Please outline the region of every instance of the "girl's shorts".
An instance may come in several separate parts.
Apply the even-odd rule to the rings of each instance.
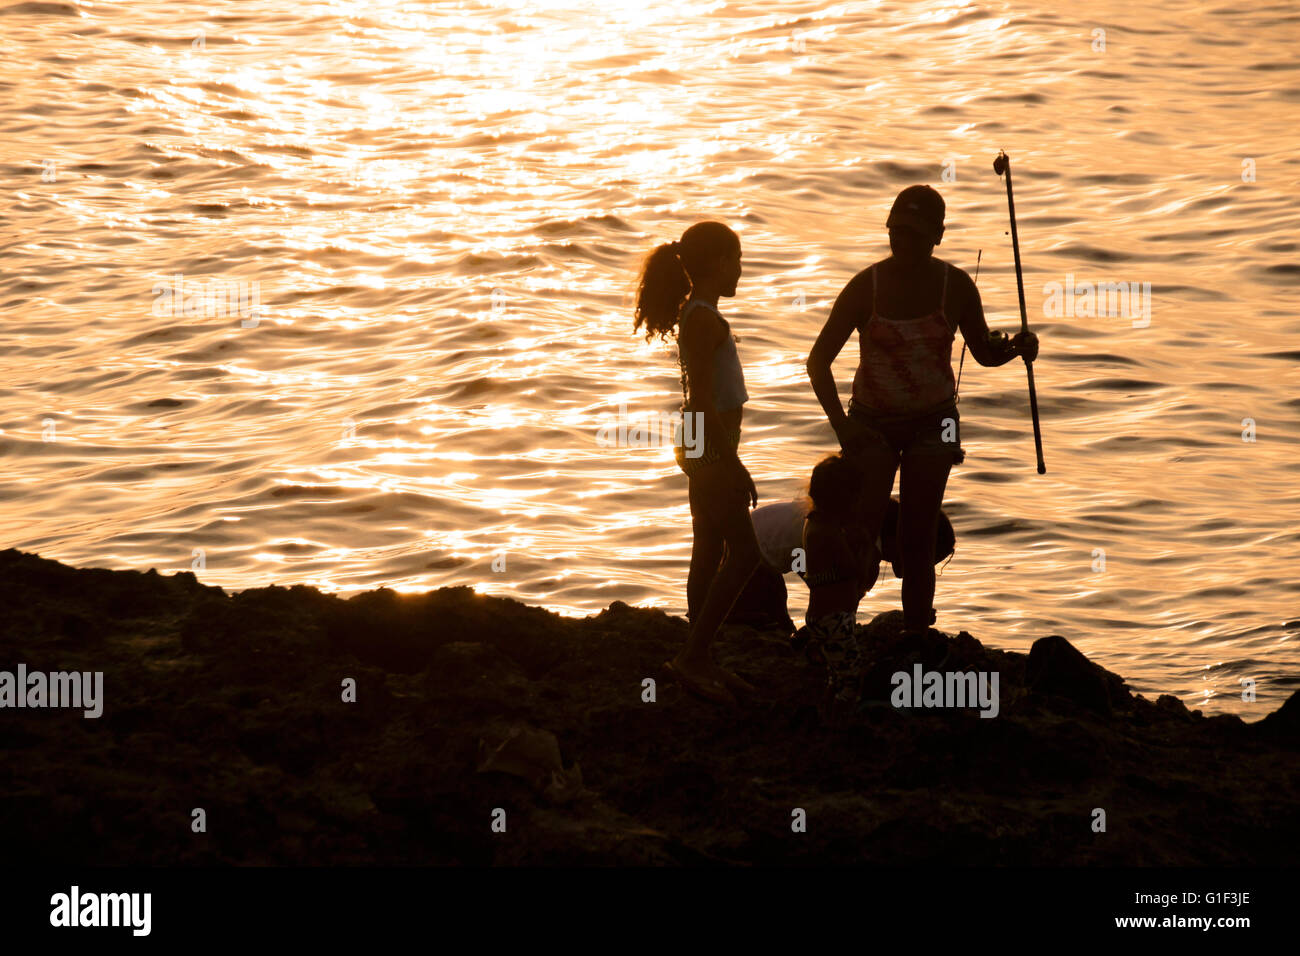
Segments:
[[[708,443],[701,432],[700,437],[703,448],[698,447],[690,449],[690,453],[699,453],[692,456],[680,442],[680,433],[677,437],[677,441],[674,445],[674,456],[678,466],[685,475],[691,477],[707,466],[723,459],[728,449],[719,447],[718,443]],[[735,453],[738,448],[740,436],[739,428],[728,430],[725,439],[731,453]]]

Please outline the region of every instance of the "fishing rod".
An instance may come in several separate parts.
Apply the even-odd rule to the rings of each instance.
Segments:
[[[1023,277],[1019,248],[1012,187],[1010,161],[1005,151],[1000,151],[993,164],[995,173],[1000,176],[1005,175],[1015,265],[1022,325],[1022,335],[1029,332],[1025,299]],[[1043,454],[1039,415],[1031,360],[1025,358],[1037,458],[1037,472],[1045,475],[1046,469]]]

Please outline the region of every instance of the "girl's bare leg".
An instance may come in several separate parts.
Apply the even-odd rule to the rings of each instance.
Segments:
[[[716,523],[706,519],[708,505],[692,494],[692,518],[693,534],[692,553],[687,585],[688,619],[692,622],[697,621],[709,589],[718,571],[724,548],[724,539]],[[690,483],[695,485],[695,478]]]
[[[674,663],[684,670],[717,680],[722,680],[722,671],[710,657],[710,647],[716,633],[760,561],[761,555],[748,510],[749,501],[746,492],[720,469],[710,469],[692,481],[692,490],[700,496],[693,511],[711,522],[726,544],[726,555],[707,591],[697,617],[693,616],[688,641]]]

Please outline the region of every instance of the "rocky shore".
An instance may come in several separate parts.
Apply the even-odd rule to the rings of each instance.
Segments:
[[[1147,701],[1058,637],[1045,636],[1026,655],[989,648],[965,632],[904,641],[898,612],[881,615],[868,627],[865,706],[827,727],[815,707],[824,677],[778,637],[744,628],[728,630],[717,645],[718,659],[756,684],[762,697],[730,709],[691,698],[659,672],[687,635],[683,619],[618,603],[583,621],[456,587],[408,597],[379,589],[344,601],[307,587],[263,587],[231,595],[182,574],[74,568],[11,549],[0,554],[0,670],[103,672],[102,716],[87,719],[77,708],[0,708],[0,862],[174,865],[247,864],[771,864],[1294,865],[1300,857],[1300,706],[1296,696],[1258,723],[1191,712],[1172,696]],[[997,673],[1000,703],[991,720],[974,708],[897,708],[890,703],[892,674],[921,671]]]

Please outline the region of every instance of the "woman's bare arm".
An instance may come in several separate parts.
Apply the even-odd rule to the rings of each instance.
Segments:
[[[870,302],[872,278],[866,269],[849,281],[834,303],[830,316],[821,331],[806,361],[806,369],[815,394],[835,432],[839,434],[847,418],[841,403],[831,366],[860,322],[864,302]]]
[[[1032,350],[1031,361],[1037,354],[1037,339],[1031,332],[1027,337],[1021,332],[1010,338],[1004,332],[991,332],[987,326],[978,289],[967,273],[955,267],[953,281],[961,303],[960,326],[964,338],[978,364],[987,367],[999,367],[1008,363],[1022,353],[1022,347],[1028,346]]]

